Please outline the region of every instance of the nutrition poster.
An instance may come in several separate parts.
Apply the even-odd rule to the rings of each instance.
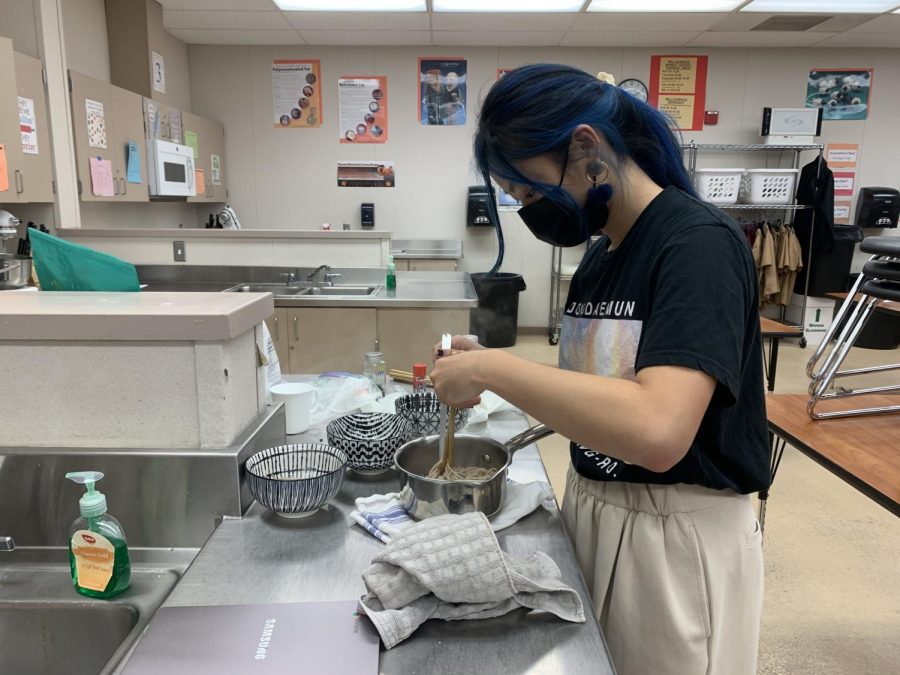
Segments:
[[[703,115],[705,108],[708,57],[699,55],[652,55],[651,60],[649,103],[671,117],[678,129],[684,131],[699,131],[703,129]]]
[[[89,147],[103,149],[107,148],[107,137],[106,132],[104,106],[102,102],[96,101],[89,99],[85,99],[88,141]]]
[[[164,57],[159,53],[155,51],[151,51],[152,60],[152,82],[154,91],[165,94],[166,92],[166,85],[165,62]]]
[[[18,97],[18,109],[21,144],[23,153],[36,155],[39,154],[34,100],[23,97]]]
[[[339,187],[377,187],[390,188],[395,186],[395,163],[386,161],[337,162],[337,183]]]
[[[467,62],[464,58],[444,57],[419,57],[418,62],[418,74],[420,98],[418,108],[419,122],[423,125],[466,125],[466,96]]]
[[[345,76],[338,79],[339,109],[340,128],[339,135],[340,143],[386,143],[388,136],[388,111],[387,80],[386,76]]]
[[[272,64],[273,102],[274,124],[275,128],[313,128],[321,126],[322,112],[320,60],[297,60],[275,59]]]
[[[821,69],[810,71],[807,83],[805,106],[809,108],[823,108],[823,120],[867,120],[870,103],[873,69]]]

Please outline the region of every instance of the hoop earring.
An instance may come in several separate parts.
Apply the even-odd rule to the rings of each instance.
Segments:
[[[589,181],[595,186],[602,184],[607,182],[609,177],[609,166],[605,161],[598,159],[594,159],[588,164],[586,173]],[[599,174],[603,174],[601,179]]]

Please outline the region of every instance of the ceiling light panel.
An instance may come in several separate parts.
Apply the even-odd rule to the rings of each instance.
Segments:
[[[278,8],[285,11],[365,11],[369,12],[378,11],[426,11],[426,0],[273,0]]]
[[[741,4],[742,0],[679,0],[676,4],[670,0],[593,0],[586,11],[593,12],[656,12],[660,13],[679,12],[720,12],[731,11]]]
[[[433,0],[432,4],[434,12],[579,12],[585,0]]]
[[[842,13],[854,13],[858,14],[871,13],[882,13],[895,8],[898,4],[897,0],[754,0],[741,9],[742,12],[804,12],[821,14]]]

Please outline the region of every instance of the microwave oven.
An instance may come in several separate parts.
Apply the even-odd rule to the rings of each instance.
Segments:
[[[150,195],[160,197],[183,197],[196,196],[195,174],[193,149],[189,146],[181,145],[158,139],[150,139],[149,160],[149,181]]]

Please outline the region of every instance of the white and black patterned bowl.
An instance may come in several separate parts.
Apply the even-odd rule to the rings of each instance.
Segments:
[[[266,508],[286,517],[297,518],[310,515],[332,500],[342,484],[347,464],[347,455],[343,450],[323,444],[302,443],[274,447],[256,453],[245,462],[246,478],[249,489],[258,502]]]
[[[370,474],[384,472],[393,466],[394,454],[402,445],[415,436],[414,428],[402,417],[388,413],[358,413],[337,418],[327,425],[326,431],[329,444],[344,451],[348,458],[348,466],[355,471]]]
[[[434,392],[427,392],[406,395],[395,400],[395,407],[397,414],[408,420],[413,426],[415,430],[415,437],[419,437],[444,434],[445,430],[440,430],[440,411],[441,403]],[[460,430],[467,422],[470,413],[470,409],[458,408],[456,415],[456,431]]]

